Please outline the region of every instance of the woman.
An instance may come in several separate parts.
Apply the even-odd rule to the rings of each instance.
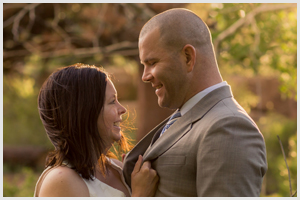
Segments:
[[[151,167],[149,162],[145,162],[142,166],[142,157],[140,156],[135,166],[132,176],[132,193],[127,185],[126,185],[122,175],[122,163],[114,158],[109,150],[114,143],[118,142],[123,151],[129,150],[129,146],[120,129],[121,117],[127,110],[118,102],[117,93],[113,84],[106,73],[102,70],[94,66],[90,66],[82,64],[77,64],[67,67],[61,68],[49,76],[41,88],[38,98],[38,105],[40,117],[45,128],[48,137],[56,149],[48,155],[46,162],[46,168],[40,177],[36,185],[34,196],[136,196],[153,196],[157,185],[158,179],[156,172]]]

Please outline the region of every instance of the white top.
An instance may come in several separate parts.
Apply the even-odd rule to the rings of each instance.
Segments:
[[[83,178],[83,179],[87,186],[89,190],[90,197],[126,197],[126,195],[121,191],[110,186],[105,183],[104,183],[95,177],[91,177],[94,179],[92,180],[88,180]],[[125,182],[124,178],[122,174],[122,168],[118,165],[111,159],[108,158],[112,165],[110,165],[120,173],[121,179],[123,183],[127,188],[130,193],[130,190]]]
[[[180,110],[181,116],[182,116],[186,113],[194,106],[205,96],[209,93],[216,89],[229,84],[225,81],[222,82],[209,87],[198,93],[191,98],[182,106]]]
[[[90,180],[83,178],[82,178],[84,182],[85,182],[87,186],[89,191],[90,197],[125,197],[126,195],[121,191],[110,186],[93,176],[92,179],[94,180]],[[35,188],[34,197],[38,196],[39,189],[45,177],[53,168],[49,167],[45,169],[41,175],[38,180]],[[125,182],[124,178],[122,175],[122,168],[118,165],[111,159],[107,158],[111,163],[111,166],[115,169],[120,173],[121,179],[124,184],[130,193],[130,189],[129,188]],[[66,165],[69,167],[71,166]]]

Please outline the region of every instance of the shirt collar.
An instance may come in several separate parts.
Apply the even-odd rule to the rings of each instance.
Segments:
[[[216,89],[229,84],[225,81],[222,82],[209,87],[198,93],[191,98],[182,106],[180,110],[181,116],[182,116],[186,113],[193,107],[205,96],[209,93]]]

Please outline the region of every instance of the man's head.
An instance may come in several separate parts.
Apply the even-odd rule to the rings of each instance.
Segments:
[[[208,28],[204,22],[194,13],[186,9],[176,8],[178,9],[171,9],[157,15],[152,18],[145,24],[140,33],[139,38],[142,38],[150,32],[156,28],[158,28],[160,32],[160,42],[162,42],[164,47],[168,48],[170,50],[175,50],[173,49],[181,50],[185,44],[190,44],[197,48],[209,48],[206,46],[211,46],[211,36]]]
[[[216,83],[221,81],[216,62],[211,40],[211,35],[206,25],[197,15],[190,11],[185,9],[171,9],[155,16],[148,21],[141,30],[139,38],[139,49],[141,62],[144,66],[144,73],[142,79],[145,82],[150,82],[153,87],[157,88],[156,93],[158,97],[158,104],[162,107],[174,108],[179,108],[190,98],[202,90]]]

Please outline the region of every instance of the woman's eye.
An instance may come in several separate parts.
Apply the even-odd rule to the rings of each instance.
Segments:
[[[117,101],[116,100],[115,98],[112,102],[111,100],[111,104],[113,104]]]

